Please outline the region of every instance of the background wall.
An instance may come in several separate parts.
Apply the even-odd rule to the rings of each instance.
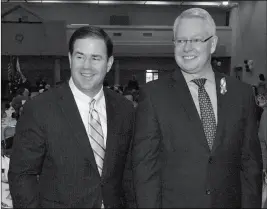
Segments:
[[[99,27],[101,27],[107,32],[113,41],[114,45],[114,52],[115,56],[142,56],[173,57],[174,52],[173,47],[173,41],[172,43],[173,35],[172,26],[109,26],[103,25]],[[217,35],[219,38],[218,44],[214,56],[227,57],[231,57],[231,28],[226,26],[217,26],[216,31]],[[76,27],[68,27],[66,32],[67,34],[67,41],[70,38]],[[120,36],[116,36],[119,32]],[[144,34],[150,34],[148,36]]]
[[[64,55],[67,51],[66,36],[65,21],[48,21],[41,23],[1,23],[1,38],[2,42],[1,53],[5,55]]]
[[[100,25],[110,35],[114,43],[114,52],[115,56],[166,56],[173,57],[173,46],[172,39],[173,37],[172,26],[175,19],[181,12],[190,7],[184,6],[118,5],[71,4],[28,4],[24,3],[16,10],[2,17],[2,22],[11,22],[22,20],[22,23],[2,23],[3,32],[2,37],[3,43],[2,54],[29,55],[59,55],[63,56],[67,54],[67,43],[74,30],[80,26],[70,25],[74,23]],[[231,56],[231,29],[226,26],[228,10],[214,7],[205,8],[212,14],[218,27],[217,31],[219,38],[219,43],[215,53],[216,56]],[[18,4],[4,3],[2,7],[2,14]],[[15,38],[17,34],[21,34],[25,37],[19,45]],[[35,24],[36,21],[40,22],[40,19],[43,20],[43,24]],[[122,21],[125,17],[128,18],[128,22]],[[28,24],[23,22],[34,22],[34,24]],[[115,33],[120,33],[120,36],[116,36]]]
[[[244,60],[249,59],[254,60],[254,70],[252,74],[247,72],[243,70],[242,77],[243,81],[254,85],[258,84],[258,76],[261,72],[267,76],[267,66],[266,62],[267,58],[267,32],[266,23],[267,25],[266,8],[267,6],[266,1],[239,1],[239,7],[235,8],[231,11],[230,20],[230,25],[232,29],[232,68],[240,64],[244,69]],[[231,74],[234,74],[233,70]]]

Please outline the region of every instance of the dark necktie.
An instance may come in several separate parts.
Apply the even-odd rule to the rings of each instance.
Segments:
[[[216,121],[215,116],[212,105],[210,99],[210,98],[204,87],[206,80],[205,78],[199,78],[201,79],[196,79],[192,80],[198,87],[198,96],[200,109],[200,113],[203,127],[204,131],[210,150],[212,149],[213,142],[215,138],[216,134]]]

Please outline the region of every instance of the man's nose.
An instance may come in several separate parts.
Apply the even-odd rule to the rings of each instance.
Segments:
[[[88,58],[86,59],[85,59],[84,63],[84,67],[85,69],[89,69],[91,66],[91,60],[92,59]]]
[[[187,40],[184,46],[184,51],[187,51],[185,52],[192,50],[192,41],[191,40]]]

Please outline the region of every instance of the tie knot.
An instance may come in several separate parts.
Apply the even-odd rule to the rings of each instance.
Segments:
[[[94,98],[90,103],[90,109],[94,109],[94,107],[96,100]]]
[[[195,79],[191,81],[194,82],[199,88],[204,87],[205,83],[207,79],[205,78],[201,78],[199,79]]]

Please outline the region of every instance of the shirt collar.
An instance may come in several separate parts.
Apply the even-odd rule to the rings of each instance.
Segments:
[[[181,70],[182,73],[185,79],[186,83],[188,83],[192,81],[193,79],[206,78],[207,80],[208,81],[209,81],[215,84],[215,76],[213,70],[205,72],[205,74],[200,76],[193,74],[185,73],[185,72]]]
[[[102,86],[100,91],[92,98],[88,96],[78,89],[75,85],[73,81],[72,76],[69,81],[69,85],[73,94],[75,98],[76,99],[83,103],[86,103],[88,106],[93,99],[95,99],[96,100],[95,107],[100,105],[100,101],[104,98],[104,95],[103,86]]]

